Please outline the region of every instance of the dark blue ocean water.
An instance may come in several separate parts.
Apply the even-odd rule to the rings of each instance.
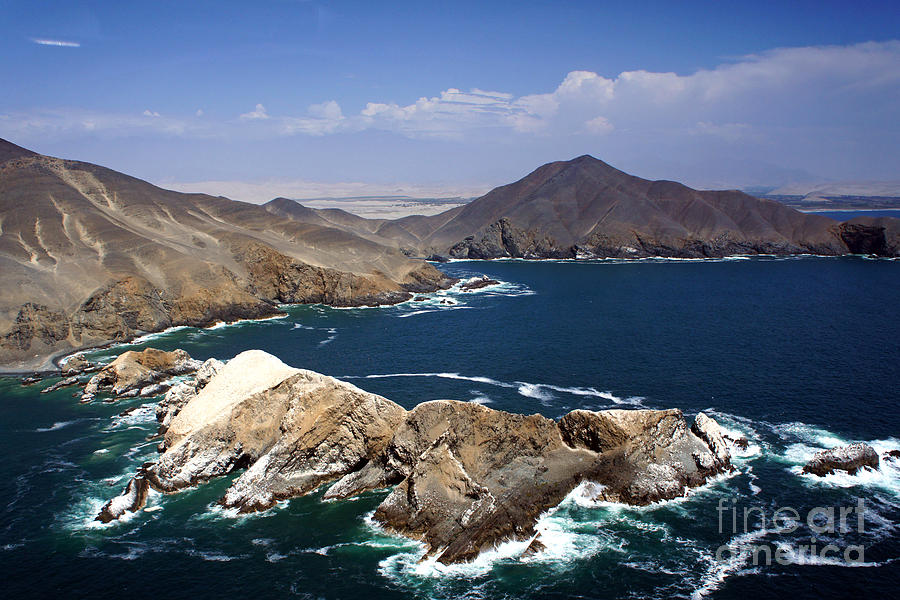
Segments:
[[[153,400],[79,405],[69,389],[43,395],[10,379],[0,380],[0,570],[6,597],[177,598],[233,597],[370,598],[593,598],[744,597],[839,598],[865,591],[873,597],[895,597],[900,574],[900,463],[883,462],[880,471],[820,480],[799,474],[800,466],[818,449],[852,441],[868,441],[881,452],[900,448],[900,261],[807,257],[710,261],[458,262],[440,267],[461,278],[485,273],[504,284],[473,293],[450,292],[425,302],[378,309],[337,310],[319,306],[290,307],[288,318],[204,330],[182,329],[93,355],[107,359],[129,347],[185,348],[195,358],[228,358],[251,347],[266,350],[292,365],[337,376],[410,407],[425,400],[448,398],[481,402],[498,409],[557,417],[574,408],[680,408],[688,415],[709,410],[723,424],[750,437],[750,448],[735,461],[740,470],[681,500],[641,509],[591,503],[575,493],[539,524],[549,550],[526,562],[516,559],[517,546],[508,545],[472,564],[445,571],[418,561],[418,545],[380,532],[366,521],[385,493],[372,493],[356,501],[323,503],[318,495],[296,499],[258,516],[233,517],[214,506],[229,482],[226,478],[173,496],[152,496],[149,509],[124,522],[101,527],[91,521],[100,505],[119,492],[136,465],[155,456]],[[850,518],[847,532],[814,531],[804,523],[792,532],[774,532],[752,518],[744,529],[741,510],[752,507],[771,516],[777,508],[793,507],[803,522],[813,507],[853,507],[865,505],[864,531]],[[752,565],[737,552],[749,543],[781,551],[784,564]],[[125,418],[115,415],[132,406],[143,407]],[[817,550],[830,543],[837,549],[824,556]],[[814,556],[799,546],[817,544]]]

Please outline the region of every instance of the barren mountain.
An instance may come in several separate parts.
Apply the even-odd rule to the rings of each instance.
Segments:
[[[140,331],[156,331],[172,325],[208,325],[217,321],[278,314],[277,303],[314,302],[341,305],[392,303],[409,298],[410,292],[430,290],[446,284],[446,278],[430,265],[405,257],[392,241],[388,246],[325,222],[309,223],[277,216],[259,206],[200,194],[185,194],[164,190],[138,179],[92,164],[43,156],[0,139],[0,351],[0,366],[23,369],[38,367],[53,352],[131,336]]]
[[[528,257],[535,258],[613,257],[669,256],[674,257],[711,257],[738,254],[789,254],[808,253],[834,255],[859,252],[860,247],[884,249],[880,253],[900,255],[900,239],[897,223],[856,221],[851,227],[820,215],[802,213],[775,201],[759,199],[739,191],[699,191],[672,181],[651,181],[628,175],[591,156],[582,156],[570,161],[548,163],[515,183],[499,187],[464,206],[431,217],[417,216],[390,221],[361,219],[340,211],[312,211],[280,198],[265,205],[272,212],[306,222],[318,217],[344,230],[365,235],[384,244],[390,240],[408,252],[447,255],[460,258]]]

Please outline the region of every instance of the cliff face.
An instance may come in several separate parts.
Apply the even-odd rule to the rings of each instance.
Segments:
[[[0,363],[4,368],[30,369],[44,364],[51,353],[181,324],[198,326],[244,318],[255,318],[277,314],[277,302],[320,302],[342,306],[393,303],[408,298],[411,291],[432,290],[449,284],[432,266],[406,258],[399,250],[326,224],[307,224],[276,215],[258,206],[205,195],[174,193],[100,166],[42,156],[0,140]]]
[[[430,217],[415,216],[391,221],[350,219],[300,207],[281,199],[266,205],[269,210],[302,222],[330,219],[345,230],[377,237],[381,241],[392,240],[396,246],[427,256],[433,254],[472,259],[515,258],[668,257],[700,258],[744,254],[823,254],[873,253],[885,256],[900,256],[900,219],[886,219],[878,224],[859,220],[840,225],[827,217],[799,212],[776,201],[759,199],[738,191],[698,191],[673,181],[651,181],[632,176],[588,155],[571,160],[546,164],[515,183],[497,188],[467,205]]]
[[[730,470],[730,444],[715,422],[701,413],[689,429],[680,410],[645,410],[573,411],[557,422],[539,415],[516,415],[470,403],[442,400],[423,403],[409,412],[389,400],[327,376],[292,368],[262,351],[247,351],[214,370],[210,380],[171,389],[158,416],[169,421],[158,462],[144,465],[121,497],[110,506],[138,510],[142,483],[169,494],[246,467],[219,502],[244,513],[268,509],[278,501],[306,494],[326,485],[325,499],[344,499],[372,490],[395,486],[375,511],[375,520],[391,530],[426,543],[427,554],[446,564],[466,561],[504,540],[536,540],[535,526],[541,514],[557,505],[582,482],[592,482],[592,499],[641,504],[677,497],[717,474]],[[99,517],[107,520],[112,513],[105,508]],[[170,418],[169,411],[177,404],[179,412]]]

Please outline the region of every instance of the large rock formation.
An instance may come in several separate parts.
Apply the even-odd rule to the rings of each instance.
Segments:
[[[495,410],[477,404],[445,400],[426,402],[409,411],[386,399],[330,377],[288,366],[262,351],[246,351],[217,369],[209,382],[178,393],[187,403],[172,417],[168,405],[157,413],[160,420],[170,419],[158,461],[143,466],[139,474],[155,489],[169,494],[246,467],[219,502],[242,512],[265,510],[281,500],[306,494],[326,484],[325,498],[336,500],[387,487],[395,486],[375,511],[375,520],[394,532],[424,541],[428,554],[445,563],[466,561],[502,541],[532,539],[539,515],[559,504],[580,482],[591,481],[596,500],[643,504],[673,498],[731,468],[729,443],[714,420],[700,413],[690,430],[679,410],[647,410],[573,411],[557,422],[540,415],[518,415]]]
[[[700,258],[742,254],[790,254],[807,253],[833,255],[853,253],[900,256],[900,220],[863,218],[840,224],[824,216],[799,212],[777,201],[755,198],[739,191],[699,191],[673,181],[650,181],[629,175],[589,155],[570,160],[546,164],[516,182],[498,188],[464,206],[433,216],[413,216],[393,221],[361,219],[340,211],[315,211],[280,198],[266,205],[271,212],[305,223],[322,223],[385,243],[391,240],[400,248],[412,249],[422,256],[438,255],[472,259],[515,258],[672,257]]]
[[[870,445],[863,443],[856,443],[817,452],[814,456],[802,469],[802,473],[823,476],[833,474],[837,471],[844,471],[852,475],[856,474],[861,468],[866,467],[875,469],[879,468],[880,462],[877,452]]]
[[[168,377],[192,373],[202,366],[200,362],[191,358],[187,352],[179,349],[169,352],[148,348],[142,351],[128,351],[120,355],[111,363],[100,370],[88,381],[82,396],[83,401],[90,401],[99,391],[106,391],[114,396],[153,395],[166,391],[152,385]]]
[[[434,290],[452,283],[431,265],[407,258],[399,249],[324,223],[310,224],[277,216],[259,206],[204,195],[175,193],[96,165],[42,156],[0,139],[0,361],[0,367],[9,370],[50,369],[49,356],[64,351],[132,337],[176,325],[206,326],[218,322],[278,315],[278,303],[319,302],[342,306],[389,304],[408,299],[413,292]]]

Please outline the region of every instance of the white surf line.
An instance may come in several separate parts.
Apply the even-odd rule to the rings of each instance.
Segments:
[[[638,406],[642,405],[643,397],[633,397],[621,398],[607,391],[601,391],[591,387],[568,387],[546,384],[517,381],[510,383],[482,376],[469,376],[454,372],[427,372],[425,373],[399,373],[360,375],[356,376],[350,375],[341,376],[337,379],[375,379],[411,377],[430,377],[475,382],[510,389],[516,389],[520,395],[542,401],[551,400],[554,396],[548,392],[552,391],[578,396],[595,397],[603,399],[618,405],[625,404]]]
[[[248,323],[257,323],[269,321],[285,319],[289,317],[289,315],[285,314],[283,315],[277,315],[253,319],[239,319],[231,322],[219,321],[209,326],[206,327],[196,328],[202,330],[215,330]]]

